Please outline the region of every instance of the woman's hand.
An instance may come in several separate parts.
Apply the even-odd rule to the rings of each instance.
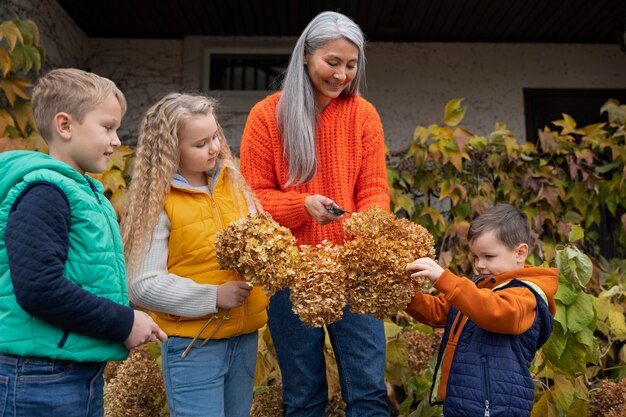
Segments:
[[[218,308],[228,309],[233,308],[240,307],[249,295],[253,287],[242,281],[230,281],[218,286],[217,291],[217,298],[216,303]]]
[[[331,199],[321,195],[312,195],[305,197],[304,202],[305,207],[307,211],[319,224],[324,225],[341,219],[342,215],[336,215],[329,212],[329,211],[325,208],[335,202]]]

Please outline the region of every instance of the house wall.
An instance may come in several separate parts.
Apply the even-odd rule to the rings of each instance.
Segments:
[[[445,103],[452,98],[464,98],[468,109],[462,125],[472,132],[483,135],[493,131],[495,121],[505,122],[518,139],[525,139],[523,88],[626,88],[626,56],[617,45],[550,44],[421,43],[372,43],[368,49],[367,78],[368,96],[380,111],[389,145],[397,150],[410,141],[415,126],[442,122]]]
[[[423,43],[388,43],[372,42],[367,47],[367,89],[364,95],[377,107],[382,119],[388,145],[395,151],[406,147],[416,126],[442,122],[444,104],[452,98],[463,97],[469,109],[462,125],[477,134],[491,132],[496,121],[505,122],[517,138],[525,139],[523,88],[626,88],[626,56],[616,45],[548,44]],[[31,18],[38,24],[47,57],[45,68],[72,66],[89,70],[114,80],[126,95],[130,106],[119,134],[123,141],[131,145],[135,144],[139,122],[148,106],[169,91],[195,92],[201,89],[205,48],[243,47],[266,48],[270,45],[289,49],[296,40],[288,38],[261,39],[189,37],[183,40],[88,39],[56,2],[39,0],[0,0],[9,4],[0,11],[0,19]],[[238,149],[248,110],[264,93],[228,94],[213,92],[221,101],[218,117],[234,149]]]
[[[128,108],[121,127],[118,131],[119,137],[125,144],[135,146],[137,139],[137,133],[142,116],[149,107],[167,93],[180,91],[182,84],[183,65],[182,60],[183,40],[144,40],[122,39],[91,39],[91,55],[88,61],[88,65],[91,71],[115,81],[117,85],[125,94],[128,104]]]

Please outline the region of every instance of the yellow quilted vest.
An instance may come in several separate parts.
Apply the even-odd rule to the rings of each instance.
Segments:
[[[233,270],[221,270],[216,259],[215,249],[216,233],[247,214],[247,205],[242,194],[232,182],[225,180],[223,168],[219,173],[211,195],[206,193],[173,185],[165,203],[165,210],[171,222],[171,231],[169,239],[168,272],[192,279],[198,283],[218,285],[228,281],[245,279]],[[221,339],[252,332],[263,326],[267,320],[266,306],[269,302],[261,287],[255,287],[241,307],[226,312],[221,309],[199,337],[203,339],[212,334],[211,339]],[[159,312],[152,312],[153,317],[158,324],[169,336],[188,337],[193,338],[212,315],[196,318],[181,317]],[[207,182],[211,183],[210,176]],[[227,319],[222,320],[226,314]]]

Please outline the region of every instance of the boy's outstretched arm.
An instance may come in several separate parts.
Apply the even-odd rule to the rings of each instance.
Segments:
[[[434,287],[444,295],[446,300],[482,328],[495,333],[519,335],[529,329],[535,319],[536,298],[529,288],[522,286],[510,288],[494,292],[491,288],[479,288],[472,280],[455,275],[446,269],[439,279],[435,282]],[[556,282],[557,278],[556,273],[547,268],[537,268],[544,273],[543,282],[552,279]],[[510,280],[516,277],[515,271],[511,271]]]
[[[133,337],[133,342],[140,336],[147,340],[152,334],[159,335],[156,324],[148,325],[147,320],[137,319],[138,313],[128,306],[118,304],[106,298],[97,296],[66,279],[64,273],[68,252],[70,216],[69,204],[62,190],[52,183],[40,182],[30,186],[18,197],[8,218],[5,237],[13,287],[17,302],[29,314],[63,329],[93,337],[122,343]]]
[[[449,309],[449,305],[443,295],[435,296],[421,292],[417,292],[407,307],[406,312],[422,323],[435,327],[444,327]],[[435,261],[430,258],[420,258],[409,264],[406,269],[408,274],[413,278],[422,277],[426,277],[432,282],[436,281],[444,270]]]

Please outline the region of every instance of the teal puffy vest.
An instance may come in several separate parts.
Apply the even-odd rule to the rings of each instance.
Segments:
[[[71,219],[70,223],[68,256],[65,266],[65,277],[85,290],[123,305],[128,306],[123,248],[115,211],[102,193],[104,187],[97,181],[92,181],[98,190],[96,196],[87,179],[68,165],[42,153],[26,151],[0,152],[0,245],[0,352],[23,356],[38,356],[83,362],[117,360],[126,358],[128,351],[122,343],[105,340],[65,331],[30,315],[18,305],[13,291],[4,236],[9,214],[15,200],[30,183],[41,181],[46,181],[54,184],[62,189],[69,202]]]

